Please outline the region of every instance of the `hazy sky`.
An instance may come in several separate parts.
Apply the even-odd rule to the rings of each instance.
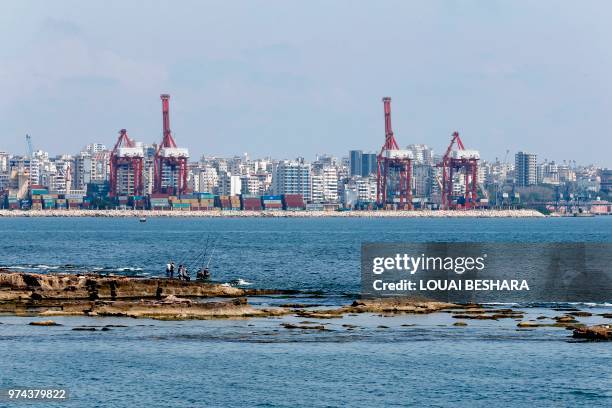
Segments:
[[[478,148],[486,159],[503,158],[507,149],[532,151],[544,158],[612,166],[612,46],[612,3],[603,1],[373,1],[162,1],[3,1],[0,18],[0,149],[22,154],[25,150],[24,134],[31,133],[35,147],[55,153],[77,151],[88,142],[114,143],[119,128],[127,128],[131,138],[150,143],[161,140],[161,92],[171,93],[171,125],[178,144],[189,147],[192,157],[249,153],[253,156],[295,157],[301,155],[311,159],[319,152],[345,156],[349,149],[378,150],[385,140],[381,96],[392,96],[393,125],[399,144],[424,143],[444,151],[453,130],[459,131],[467,148]]]

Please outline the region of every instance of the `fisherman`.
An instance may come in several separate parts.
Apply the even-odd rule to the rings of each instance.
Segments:
[[[170,265],[170,278],[172,279],[174,275],[175,266],[174,262],[171,262]]]
[[[210,277],[210,273],[208,269],[209,268],[203,267],[197,272],[196,279],[196,280],[200,281],[204,281],[209,279]]]
[[[179,280],[183,279],[183,268],[184,268],[183,264],[179,264],[178,268],[178,272],[177,276]]]
[[[190,276],[186,265],[185,267],[184,265],[183,270],[183,279],[186,281],[190,281]]]
[[[171,270],[171,261],[168,261],[167,265],[166,266],[166,277],[169,278],[170,278]]]

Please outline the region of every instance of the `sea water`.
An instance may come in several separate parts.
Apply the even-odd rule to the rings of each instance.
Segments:
[[[0,316],[0,388],[19,387],[69,388],[69,400],[48,406],[86,407],[90,406],[135,407],[263,406],[267,407],[324,406],[566,406],[570,405],[611,406],[612,344],[573,342],[570,331],[558,328],[518,329],[513,318],[496,321],[468,321],[468,327],[456,327],[450,313],[386,317],[367,314],[323,321],[328,330],[286,330],[281,323],[300,323],[301,318],[193,321],[166,322],[146,319],[53,317],[62,326],[44,327],[27,325],[38,317]],[[166,261],[199,263],[198,255],[206,251],[215,280],[267,288],[300,289],[303,301],[332,306],[349,303],[360,288],[359,256],[361,242],[467,241],[498,242],[612,242],[612,217],[604,218],[491,219],[151,219],[142,224],[136,219],[0,219],[0,266],[38,272],[95,270],[129,275],[162,276]],[[607,305],[578,305],[579,309],[591,311],[595,316],[579,319],[586,324],[601,323],[600,313],[612,311]],[[550,318],[562,313],[543,308],[524,308],[528,320],[544,315]],[[295,300],[271,297],[251,299],[254,305],[274,305]],[[72,328],[95,325],[95,331],[74,331]]]

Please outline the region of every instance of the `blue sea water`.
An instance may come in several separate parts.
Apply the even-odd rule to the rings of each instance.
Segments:
[[[68,387],[70,399],[47,406],[88,407],[149,407],[252,406],[270,407],[399,406],[612,406],[612,344],[574,342],[569,331],[557,328],[517,329],[515,320],[469,321],[467,327],[454,327],[450,314],[440,314],[388,317],[361,315],[323,321],[328,331],[299,331],[283,329],[281,322],[301,322],[302,318],[162,322],[143,319],[64,317],[53,318],[63,326],[51,327],[28,326],[39,317],[0,316],[0,387]],[[166,260],[189,261],[208,243],[215,248],[211,262],[215,279],[224,282],[241,279],[255,287],[296,289],[323,293],[316,301],[328,304],[343,304],[351,301],[342,295],[359,292],[359,258],[361,242],[450,241],[519,242],[612,242],[612,218],[485,219],[150,219],[143,224],[134,219],[0,219],[0,266],[41,272],[97,270],[107,272],[153,276],[162,274]],[[580,305],[595,316],[579,320],[589,324],[606,321],[597,314],[610,311],[609,307]],[[541,308],[526,308],[526,319],[543,315],[551,318],[562,313]],[[98,326],[94,332],[72,331],[72,327]],[[275,303],[275,298],[251,299],[254,304]],[[100,331],[104,325],[125,326]],[[11,405],[0,399],[0,407]]]

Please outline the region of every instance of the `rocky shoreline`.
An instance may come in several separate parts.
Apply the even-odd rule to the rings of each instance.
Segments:
[[[255,308],[248,303],[247,296],[294,294],[294,291],[267,289],[242,289],[223,284],[200,282],[187,282],[174,279],[152,278],[139,278],[120,276],[105,276],[93,274],[40,274],[4,271],[0,271],[0,312],[19,315],[46,316],[78,315],[89,316],[119,316],[177,320],[191,319],[266,317],[293,314],[301,316],[328,318],[339,317],[347,313],[382,312],[429,313],[457,306],[448,303],[406,300],[365,301],[337,309],[311,310],[307,313],[301,305],[284,305],[292,307]],[[207,301],[207,298],[233,298],[229,300]]]
[[[604,324],[589,326],[579,322],[578,318],[592,316],[590,312],[560,309],[561,315],[551,317],[541,316],[529,320],[524,311],[509,308],[505,309],[484,307],[480,305],[467,304],[463,305],[412,298],[359,299],[346,306],[324,308],[295,303],[282,304],[277,307],[255,307],[248,302],[248,296],[293,295],[294,291],[266,289],[242,289],[223,284],[183,281],[159,278],[139,278],[119,276],[56,274],[39,274],[5,271],[0,271],[0,314],[40,317],[61,316],[101,316],[147,318],[163,320],[214,319],[241,319],[257,317],[269,317],[294,316],[299,318],[324,321],[306,324],[285,324],[284,328],[294,330],[327,330],[324,322],[328,319],[336,319],[366,313],[387,317],[408,314],[450,313],[452,318],[457,320],[452,326],[468,326],[470,320],[516,320],[517,330],[532,330],[542,327],[550,327],[573,330],[573,337],[588,340],[612,340],[612,326]],[[54,321],[43,321],[33,325],[54,325]],[[610,318],[610,314],[604,313],[603,318]]]
[[[76,210],[0,210],[0,217],[12,218],[23,217],[142,217],[205,218],[215,218],[219,217],[238,218],[260,217],[285,218],[386,218],[390,217],[413,218],[540,218],[546,216],[535,210],[476,210],[462,211],[428,210],[406,211],[222,211],[218,210],[204,211],[167,211],[145,210]]]

